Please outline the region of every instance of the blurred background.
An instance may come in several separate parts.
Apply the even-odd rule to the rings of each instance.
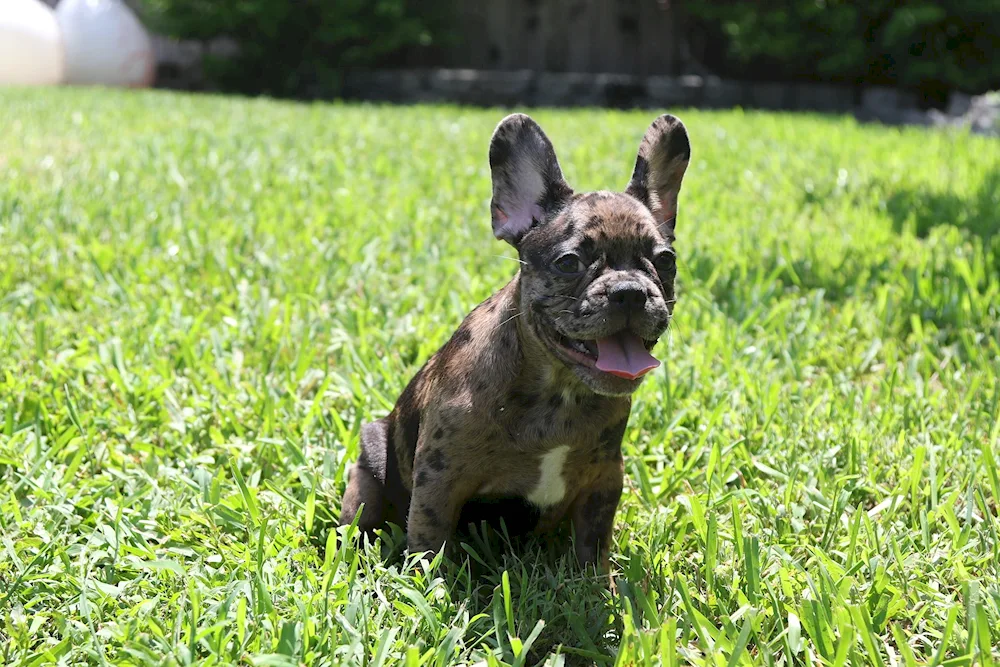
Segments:
[[[995,0],[910,1],[880,0],[841,2],[834,0],[788,0],[784,2],[631,0],[303,0],[243,0],[234,3],[209,0],[131,0],[153,28],[176,38],[208,39],[229,36],[242,44],[241,58],[210,70],[211,83],[248,92],[302,95],[336,91],[339,70],[344,67],[425,65],[486,69],[509,69],[658,75],[709,74],[755,81],[806,81],[899,86],[918,93],[923,104],[943,107],[951,91],[977,93],[1000,86],[1000,59],[994,57],[1000,42],[1000,4]]]
[[[974,99],[1000,86],[1000,0],[901,1],[786,0],[782,2],[749,2],[733,0],[279,0],[126,0],[124,4],[150,35],[155,84],[160,87],[306,99],[354,98],[403,102],[438,101],[488,105],[602,106],[623,108],[676,106],[793,109],[854,113],[863,119],[894,123],[941,124],[974,112],[989,119],[970,118],[973,129],[995,129],[995,98]],[[43,0],[56,13],[78,17],[120,4],[120,0]],[[7,0],[4,6],[39,4],[42,0]],[[83,56],[67,57],[68,68]]]
[[[129,0],[133,7],[160,34],[182,39],[232,38],[241,45],[239,57],[206,68],[206,84],[243,92],[298,96],[336,94],[344,68],[429,66],[461,68],[648,75],[711,75],[745,81],[811,82],[898,87],[917,94],[921,105],[944,108],[952,91],[976,94],[1000,86],[1000,4],[997,0],[903,1],[788,0],[781,2],[749,2],[741,0],[359,0],[245,0],[221,3],[212,0]]]

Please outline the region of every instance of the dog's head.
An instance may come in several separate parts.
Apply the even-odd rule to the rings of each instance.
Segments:
[[[685,128],[678,118],[663,114],[652,123],[641,142],[630,182],[623,193],[601,192],[576,194],[564,180],[552,144],[538,125],[527,115],[515,114],[503,119],[494,132],[489,153],[493,185],[491,209],[494,234],[517,248],[521,261],[521,306],[532,331],[555,362],[567,365],[591,390],[604,395],[628,395],[638,387],[644,374],[660,364],[649,352],[669,325],[674,303],[675,254],[673,248],[677,201],[682,179],[690,158],[690,145]]]

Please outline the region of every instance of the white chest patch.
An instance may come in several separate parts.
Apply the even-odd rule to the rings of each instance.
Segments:
[[[560,502],[566,494],[566,486],[563,474],[563,470],[567,455],[570,449],[569,445],[561,445],[550,450],[543,455],[540,464],[540,473],[539,478],[533,490],[528,494],[527,499],[534,504],[543,507],[554,505]]]

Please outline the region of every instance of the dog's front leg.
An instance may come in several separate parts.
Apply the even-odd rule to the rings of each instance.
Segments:
[[[449,459],[443,448],[418,447],[414,460],[413,488],[407,524],[407,545],[410,552],[430,551],[435,553],[454,533],[463,504],[468,500],[469,480],[464,478]]]
[[[620,463],[603,474],[594,485],[582,490],[570,511],[576,540],[575,549],[579,562],[584,565],[596,564],[606,573],[609,569],[609,552],[612,540],[614,519],[623,486],[623,473]]]

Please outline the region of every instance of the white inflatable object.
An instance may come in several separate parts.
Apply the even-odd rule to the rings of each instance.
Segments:
[[[63,47],[59,27],[52,11],[38,0],[0,0],[0,84],[25,85],[54,85],[62,82],[64,73]]]
[[[90,84],[111,86],[144,87],[151,85],[155,71],[155,58],[150,38],[137,18],[130,9],[118,0],[62,0],[55,10],[55,15],[62,32],[65,54],[66,69],[65,80],[71,84]]]

